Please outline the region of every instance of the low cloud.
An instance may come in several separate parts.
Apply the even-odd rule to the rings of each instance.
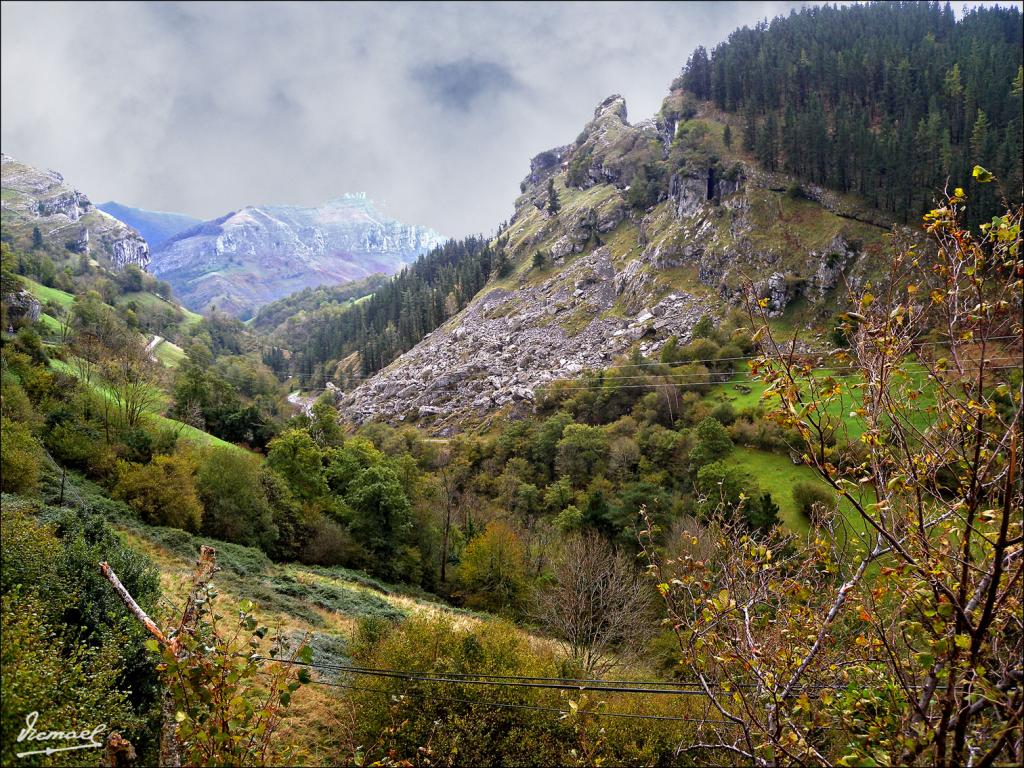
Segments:
[[[430,225],[449,235],[491,231],[508,216],[531,155],[574,139],[601,99],[616,91],[626,96],[632,120],[652,115],[694,46],[721,42],[733,28],[788,11],[795,3],[274,3],[3,3],[2,8],[2,149],[23,161],[58,170],[97,202],[114,199],[127,204],[211,218],[248,204],[279,203],[313,205],[349,191],[366,191],[402,220]]]
[[[427,96],[447,108],[467,112],[478,105],[521,87],[517,80],[506,66],[490,61],[479,61],[472,58],[467,58],[447,63],[431,63],[413,69],[411,74],[414,81],[420,84]]]

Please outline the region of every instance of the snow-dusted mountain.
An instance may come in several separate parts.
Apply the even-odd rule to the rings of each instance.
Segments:
[[[151,271],[168,282],[185,305],[199,312],[213,307],[247,319],[261,306],[302,289],[366,277],[374,273],[394,273],[443,240],[438,233],[426,227],[405,224],[383,215],[365,194],[348,194],[315,208],[284,206],[248,207],[185,230],[167,240],[154,251]]]

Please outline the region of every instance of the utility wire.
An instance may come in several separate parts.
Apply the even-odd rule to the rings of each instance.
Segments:
[[[600,373],[609,379],[632,378],[643,378],[647,376],[608,373],[609,370],[648,367],[665,367],[669,368],[695,364],[715,364],[724,362],[758,360],[766,358],[762,355],[687,360],[669,363],[653,361],[634,363],[623,363],[605,368],[588,367],[582,369],[579,373]],[[674,373],[670,372],[660,375],[679,377],[710,377],[736,372],[704,372]],[[289,375],[289,379],[307,380],[318,380],[322,377],[315,374],[295,373]],[[830,375],[830,372],[845,370],[858,370],[860,365],[833,366],[821,375]],[[371,380],[377,373],[368,375],[348,374],[347,378],[361,382]],[[1019,336],[1003,336],[986,339],[990,341],[1019,339]],[[799,355],[803,357],[825,357],[833,352],[824,352],[813,355]],[[945,342],[922,342],[919,346],[932,346],[947,343]],[[560,373],[555,369],[546,369],[544,373]],[[330,380],[329,375],[325,380]]]
[[[569,715],[570,711],[555,707],[507,702],[485,701],[453,697],[439,697],[427,692],[407,691],[397,693],[384,689],[312,679],[308,683],[322,686],[385,695],[402,698],[407,697],[428,698],[432,701],[450,703],[460,703],[491,708],[537,711],[556,713],[563,717]],[[697,723],[703,725],[723,725],[736,726],[741,725],[731,720],[638,713],[628,713],[612,711],[591,711],[586,714],[597,717],[610,717],[627,719]],[[818,726],[831,731],[831,726]]]
[[[510,701],[482,701],[469,698],[460,698],[448,696],[439,696],[418,691],[409,691],[398,693],[381,688],[372,688],[344,683],[333,683],[327,680],[309,680],[312,685],[321,685],[331,688],[341,688],[398,697],[411,696],[449,703],[465,703],[473,707],[483,707],[507,710],[527,710],[537,712],[549,712],[564,716],[572,714],[568,711],[555,707],[545,707],[538,705],[527,705]],[[657,720],[714,725],[738,725],[730,720],[711,720],[703,718],[690,718],[673,715],[649,715],[641,713],[623,712],[590,712],[586,714],[597,717],[624,718],[634,720]]]
[[[641,685],[686,687],[700,686],[700,681],[612,680],[514,675],[496,675],[481,673],[458,673],[400,670],[390,670],[320,662],[318,663],[284,659],[271,659],[267,657],[258,657],[259,660],[284,663],[310,667],[323,670],[349,672],[377,672],[428,677],[441,677],[459,680],[464,678],[484,680],[499,680],[564,683],[566,688],[584,687],[589,684],[634,686]]]
[[[744,355],[706,359],[684,360],[669,363],[657,361],[625,362],[609,367],[625,368],[632,367],[665,366],[676,366],[694,364],[719,363],[729,361],[741,361],[762,359],[766,355]],[[798,357],[826,357],[840,351],[842,351],[838,349],[808,353],[793,352]],[[912,343],[912,348],[918,348],[932,346],[948,346],[950,341],[928,341]],[[985,342],[996,341],[1020,340],[1020,335],[1007,335],[987,338]],[[372,378],[375,374],[366,375],[362,374],[349,374],[349,378],[356,378],[364,381]],[[289,378],[315,378],[314,374],[293,373]],[[609,369],[587,368],[584,370],[607,370]],[[979,343],[974,341],[966,341],[963,343]]]
[[[554,391],[585,390],[598,390],[602,384],[607,382],[619,389],[640,388],[655,388],[672,384],[676,384],[684,386],[707,382],[713,384],[720,384],[756,382],[761,379],[745,375],[730,378],[716,379],[715,376],[728,376],[729,374],[707,373],[709,374],[694,374],[700,378],[677,381],[686,375],[665,374],[662,380],[650,381],[646,384],[616,384],[617,381],[623,381],[639,379],[648,380],[650,376],[607,376],[600,382],[587,383],[576,380],[570,381],[566,384],[558,384],[558,382],[568,380],[553,380],[535,385],[534,389],[557,384]],[[1022,369],[1022,365],[1007,365],[993,366],[989,365],[986,370]],[[813,378],[822,379],[834,374],[838,369],[833,369],[819,374],[812,372]],[[837,373],[841,378],[844,373]]]
[[[535,678],[527,676],[490,676],[481,674],[463,673],[448,674],[444,673],[433,674],[429,673],[304,662],[293,660],[257,657],[258,660],[267,661],[364,676],[400,679],[421,682],[460,685],[478,685],[498,687],[512,687],[563,690],[577,689],[596,692],[667,695],[708,695],[703,688],[695,688],[700,682],[632,681],[584,681],[562,678]],[[845,686],[814,685],[801,687],[798,691],[811,690],[843,690]],[[637,687],[653,685],[690,686],[687,688],[669,688]],[[728,684],[729,688],[755,688],[754,684]],[[723,684],[715,682],[707,687],[722,689]],[[494,680],[484,679],[488,677],[499,678]],[[563,684],[552,682],[561,680]],[[461,674],[461,678],[454,675]]]

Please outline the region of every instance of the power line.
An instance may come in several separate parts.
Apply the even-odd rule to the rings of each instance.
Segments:
[[[560,391],[577,390],[594,390],[606,383],[614,384],[618,389],[643,388],[655,388],[672,384],[682,385],[707,383],[716,384],[727,384],[757,382],[762,379],[740,372],[702,372],[653,374],[607,374],[602,372],[601,380],[589,382],[579,379],[558,378],[532,385],[533,390],[546,387],[553,387]],[[826,378],[833,375],[843,377],[854,371],[859,370],[859,366],[846,366],[811,372],[812,378]],[[999,370],[1020,369],[1022,365],[987,365],[989,371]],[[616,384],[621,381],[638,381],[648,382],[643,384]],[[650,380],[656,376],[662,376],[663,380]],[[921,374],[929,374],[928,370],[922,370]],[[556,371],[542,371],[549,374]]]
[[[676,382],[672,381],[670,376],[666,376],[664,381],[655,381],[644,384],[616,384],[612,376],[603,380],[610,383],[617,389],[655,389],[673,384],[681,386],[694,385],[703,383],[716,384],[731,384],[759,382],[758,378],[746,376],[722,379],[715,379],[719,374],[710,373],[705,377],[699,379]],[[595,382],[591,384],[581,382],[577,380],[553,388],[553,392],[576,391],[599,391],[602,382]],[[1007,365],[1003,366],[988,366],[988,371],[1011,369],[1021,369],[1021,365]],[[534,390],[554,384],[557,380],[534,385]],[[828,374],[820,376],[812,374],[814,378],[825,378]],[[646,375],[634,378],[647,379]]]
[[[706,696],[707,692],[703,688],[695,689],[701,682],[633,681],[583,681],[574,679],[464,673],[432,673],[381,669],[258,657],[261,660],[317,669],[348,673],[360,676],[379,677],[440,684],[532,688],[560,690],[576,689],[596,692],[668,695],[691,695]],[[801,687],[798,692],[806,690],[842,690],[845,686],[814,685]],[[690,686],[688,689],[674,688],[635,687],[654,685]],[[755,684],[729,684],[729,688],[757,688]],[[723,683],[708,684],[709,688],[723,688]],[[562,684],[548,681],[562,681]]]
[[[647,378],[649,374],[621,374],[607,373],[611,370],[648,367],[665,367],[669,368],[697,364],[716,364],[725,362],[757,360],[766,359],[763,354],[746,356],[688,360],[670,363],[651,361],[632,363],[623,363],[605,368],[583,368],[579,373],[599,374],[608,379],[636,379]],[[730,374],[736,371],[722,372],[698,372],[674,373],[670,370],[663,376],[670,377],[704,378]],[[324,379],[330,381],[331,377],[327,375],[320,376],[315,374],[293,373],[288,378],[309,381]],[[365,375],[361,374],[348,374],[347,378],[362,382],[372,380],[376,374]],[[854,365],[834,366],[827,370],[831,372],[859,370],[860,366]],[[1001,336],[988,338],[986,341],[992,341],[1018,339],[1018,336]],[[948,342],[921,342],[918,346],[927,346],[946,345]],[[813,355],[799,355],[821,358],[827,356],[831,352],[824,352]],[[546,369],[536,373],[561,373],[559,369]],[[565,381],[568,379],[555,379],[551,381]],[[830,375],[828,371],[821,375]],[[970,360],[975,363],[980,361]]]
[[[569,382],[559,386],[560,390],[573,388],[592,389],[599,386],[604,382],[614,383],[618,381],[639,380],[647,380],[651,382],[641,386],[655,387],[673,383],[685,385],[699,383],[706,380],[713,384],[724,383],[757,382],[760,378],[743,374],[735,375],[739,372],[723,373],[708,372],[697,374],[664,374],[661,380],[651,380],[652,375],[606,376],[599,382],[588,383],[579,380],[555,379],[535,386],[544,386],[561,382]],[[845,377],[859,368],[840,369],[834,368],[823,371],[809,373],[813,378],[822,379],[835,375]],[[1022,365],[988,365],[987,370],[1021,369]],[[733,376],[721,380],[718,376]],[[929,371],[922,371],[921,373],[930,375]],[[637,386],[639,385],[622,385],[626,386]],[[678,378],[684,381],[677,382]]]
[[[616,680],[586,679],[516,675],[497,675],[482,673],[451,673],[447,672],[435,673],[428,671],[390,670],[321,662],[317,663],[282,659],[271,659],[267,657],[258,657],[260,660],[305,666],[323,670],[353,672],[377,672],[421,676],[425,677],[429,676],[459,679],[466,678],[484,680],[500,680],[566,683],[565,688],[583,687],[588,684],[633,686],[640,685],[672,686],[679,687],[700,685],[699,681]]]
[[[624,362],[611,367],[625,368],[634,367],[663,366],[675,366],[693,364],[702,364],[763,359],[766,355],[745,355],[714,358],[676,361],[671,363],[656,361]],[[947,346],[952,342],[946,341],[926,341],[912,343],[910,348],[918,348],[932,346]],[[794,351],[793,354],[799,357],[825,357],[842,350],[835,349],[813,353],[799,353]],[[996,341],[1018,340],[1022,337],[1017,335],[1006,335],[986,338],[985,342]],[[318,378],[313,374],[296,373],[291,375],[292,378]],[[350,374],[349,376],[364,380],[372,379],[375,374],[366,375],[362,374]],[[964,341],[963,343],[977,344],[981,341]],[[589,368],[584,370],[596,370],[603,371],[608,369]]]
[[[321,686],[400,697],[428,698],[432,701],[448,703],[460,703],[491,708],[549,712],[565,716],[570,715],[571,711],[556,707],[508,702],[485,701],[454,697],[441,697],[430,693],[404,690],[401,694],[384,689],[314,679],[310,679],[308,683]],[[641,720],[697,723],[703,725],[719,725],[738,726],[742,724],[731,720],[707,718],[608,711],[590,711],[585,714],[597,717],[609,717]],[[815,726],[825,730],[834,730],[833,726]],[[594,688],[587,688],[588,692],[599,690]],[[277,659],[281,664],[289,661]],[[705,694],[701,691],[693,693]]]
[[[610,368],[626,368],[667,367],[700,364],[711,364],[728,361],[761,359],[768,355],[756,354],[722,357],[714,357],[686,360],[678,360],[674,362],[662,362],[655,360],[649,360],[637,362],[624,362]],[[911,348],[918,348],[932,346],[946,346],[951,342],[945,341],[923,341],[911,343]],[[842,350],[835,349],[808,353],[793,352],[800,357],[824,357]],[[1008,336],[991,336],[983,341],[1001,341],[1020,340],[1020,336],[1012,335]],[[353,374],[346,375],[351,379],[362,381],[368,381],[377,375]],[[290,378],[311,380],[320,378],[312,374],[293,373]],[[602,369],[593,368],[584,370],[605,372],[610,369]],[[980,343],[980,340],[965,343]]]
[[[383,689],[312,679],[309,683],[323,686],[392,696],[425,698],[429,697],[433,701],[451,703],[461,703],[477,706],[496,708],[550,712],[565,716],[570,715],[571,711],[555,707],[507,702],[484,701],[453,697],[440,697],[423,692],[407,691],[399,694]],[[601,717],[615,717],[629,719],[688,722],[721,725],[738,725],[732,721],[728,720],[636,713],[592,711],[586,714]]]

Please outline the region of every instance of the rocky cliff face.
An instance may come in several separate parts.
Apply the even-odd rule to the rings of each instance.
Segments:
[[[763,171],[739,150],[724,143],[721,117],[673,92],[656,118],[630,126],[624,100],[616,95],[604,100],[574,144],[543,151],[532,160],[511,220],[495,241],[513,263],[512,275],[493,279],[467,308],[381,372],[338,400],[342,413],[352,420],[418,421],[444,434],[497,413],[528,413],[539,387],[554,379],[572,378],[585,369],[602,368],[635,349],[654,357],[671,336],[687,342],[693,326],[705,313],[718,318],[750,293],[768,298],[771,314],[780,315],[799,298],[811,317],[828,318],[837,287],[863,279],[886,230],[875,221],[857,220],[855,200],[817,199],[814,189],[802,190],[790,179]],[[553,179],[560,203],[557,213],[548,209],[548,180]],[[538,252],[545,266],[535,266]]]
[[[316,208],[278,206],[248,207],[177,234],[154,252],[153,272],[169,282],[185,305],[200,312],[214,305],[220,310],[247,317],[263,305],[301,289],[362,278],[379,271],[390,275],[443,240],[432,229],[404,224],[381,215],[364,195],[347,195]]]
[[[615,268],[609,247],[603,246],[583,255],[550,277],[533,284],[487,290],[452,322],[432,333],[398,361],[342,401],[349,417],[358,421],[379,418],[389,421],[426,417],[438,428],[452,430],[462,421],[476,419],[503,406],[530,407],[538,387],[555,379],[573,378],[585,369],[605,367],[639,341],[642,348],[653,352],[668,335],[687,336],[692,325],[710,308],[699,298],[684,292],[670,294],[629,318],[612,314],[620,295],[632,285],[632,276]]]
[[[31,324],[38,321],[41,315],[41,303],[28,291],[20,288],[17,292],[1,294],[8,326],[5,330],[13,331],[16,326]]]
[[[51,247],[87,254],[117,268],[133,263],[145,270],[150,260],[149,246],[138,232],[94,206],[86,195],[66,184],[61,174],[53,171],[42,171],[19,162],[4,153],[0,158],[2,185],[2,227],[23,247],[31,246],[34,229],[38,227],[44,242]]]

